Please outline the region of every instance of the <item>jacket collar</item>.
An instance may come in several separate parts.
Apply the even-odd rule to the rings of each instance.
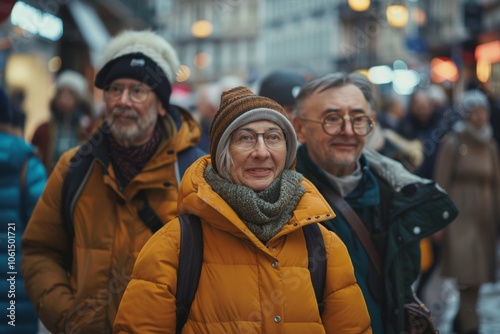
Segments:
[[[409,172],[402,164],[379,153],[366,147],[362,154],[365,156],[369,166],[370,166],[377,175],[385,181],[397,192],[401,191],[401,189],[410,184],[418,183],[428,184],[434,182],[431,180],[422,178]]]

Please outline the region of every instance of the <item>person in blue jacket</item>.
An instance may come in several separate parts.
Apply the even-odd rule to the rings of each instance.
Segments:
[[[46,172],[42,163],[34,153],[34,147],[28,143],[16,133],[12,123],[14,116],[7,96],[4,89],[0,87],[0,261],[1,265],[0,276],[0,333],[20,333],[24,334],[37,333],[38,329],[38,321],[35,311],[29,298],[23,287],[23,280],[20,269],[21,257],[21,238],[33,210],[42,192],[46,182]]]

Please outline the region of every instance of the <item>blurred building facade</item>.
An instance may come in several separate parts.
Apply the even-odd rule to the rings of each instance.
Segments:
[[[259,47],[259,23],[258,0],[210,0],[206,1],[194,0],[184,0],[182,1],[172,1],[167,12],[158,12],[156,21],[168,40],[174,44],[182,62],[190,71],[189,82],[197,83],[216,80],[222,76],[235,75],[244,79],[257,69],[263,55]]]
[[[277,68],[300,68],[318,74],[338,70],[368,70],[375,66],[394,67],[395,61],[400,60],[417,73],[422,83],[431,82],[430,63],[434,57],[449,58],[461,74],[457,82],[444,78],[442,83],[452,88],[463,87],[472,80],[480,80],[500,92],[500,0],[401,0],[201,0],[78,0],[56,1],[19,0],[15,3],[31,6],[43,20],[26,13],[15,22],[7,20],[0,25],[0,38],[10,40],[10,48],[3,48],[0,42],[0,67],[5,76],[2,81],[6,86],[27,89],[28,132],[47,115],[51,82],[59,71],[69,68],[79,71],[92,82],[97,68],[100,53],[111,36],[126,28],[139,29],[149,28],[159,31],[174,45],[184,66],[178,79],[191,86],[216,80],[227,75],[235,75],[251,83]],[[42,29],[49,14],[60,20],[63,28],[57,39],[50,39],[29,31],[29,25]],[[388,8],[396,4],[400,6],[388,17]],[[355,9],[355,5],[366,7],[361,10]],[[96,101],[101,98],[96,90]]]

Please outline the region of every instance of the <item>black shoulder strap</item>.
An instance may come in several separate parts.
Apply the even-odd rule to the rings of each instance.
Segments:
[[[176,306],[176,333],[180,334],[187,320],[194,297],[197,290],[200,277],[203,259],[203,238],[201,225],[199,217],[194,215],[182,215],[178,217],[180,222],[180,249],[177,279]]]
[[[62,217],[63,217],[68,238],[69,249],[72,250],[72,246],[74,237],[74,227],[72,218],[75,204],[82,190],[86,183],[92,169],[93,157],[91,154],[85,154],[81,146],[76,153],[71,159],[69,168],[62,185],[61,203]],[[72,263],[72,251],[67,252],[67,270],[70,271]]]
[[[162,221],[158,216],[154,210],[149,204],[146,193],[142,190],[137,193],[137,197],[143,202],[143,207],[137,211],[139,216],[144,224],[150,229],[153,234],[155,233],[164,225]]]
[[[176,170],[177,184],[179,185],[182,177],[187,168],[197,159],[206,153],[199,148],[195,146],[194,147],[190,147],[178,153],[176,165]],[[138,214],[141,219],[148,228],[154,233],[160,229],[164,225],[162,221],[158,216],[152,207],[149,205],[146,194],[142,191],[138,192],[138,197],[143,201],[144,205],[142,209],[138,210]]]
[[[83,188],[86,183],[92,169],[91,166],[93,162],[93,155],[84,153],[84,150],[81,146],[76,153],[71,159],[68,171],[64,179],[62,187],[62,197],[61,195],[62,203],[62,215],[65,221],[66,227],[70,240],[73,240],[74,234],[74,229],[72,217],[74,207],[77,200],[80,195]]]
[[[308,268],[310,272],[312,284],[313,286],[317,301],[320,315],[322,314],[324,307],[323,298],[325,286],[326,274],[326,263],[327,259],[326,254],[326,250],[323,237],[318,224],[310,224],[303,227],[303,231],[308,252]]]

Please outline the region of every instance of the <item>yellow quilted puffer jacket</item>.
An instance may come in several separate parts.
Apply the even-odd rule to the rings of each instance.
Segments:
[[[308,256],[302,226],[331,218],[334,213],[315,187],[307,179],[301,182],[306,189],[289,222],[266,245],[259,241],[234,212],[212,189],[203,178],[204,171],[210,160],[207,156],[197,160],[187,171],[181,183],[179,198],[180,211],[193,213],[201,217],[204,245],[203,265],[198,289],[183,333],[343,333],[371,333],[370,320],[362,293],[355,280],[353,268],[345,246],[338,237],[321,226],[327,254],[327,276],[324,294],[324,312],[320,318],[308,267]],[[179,221],[174,219],[151,238],[140,253],[129,284],[122,300],[114,326],[115,333],[175,333],[176,322],[175,305],[180,230]]]
[[[119,184],[114,175],[112,164],[105,164],[95,157],[90,175],[76,203],[73,215],[74,241],[68,240],[67,226],[62,216],[62,185],[65,177],[70,177],[69,163],[77,148],[70,150],[63,155],[51,174],[43,194],[35,209],[23,237],[23,250],[22,269],[25,279],[25,286],[41,320],[50,331],[56,333],[111,333],[118,306],[129,280],[137,255],[153,232],[139,219],[137,210],[145,204],[136,196],[140,189],[144,191],[150,205],[165,223],[177,216],[178,185],[175,171],[176,153],[196,143],[200,134],[199,127],[189,115],[183,114],[184,121],[174,137],[162,141],[157,151],[142,170],[124,189],[120,189]],[[68,276],[65,264],[68,255],[72,256],[72,267]]]

